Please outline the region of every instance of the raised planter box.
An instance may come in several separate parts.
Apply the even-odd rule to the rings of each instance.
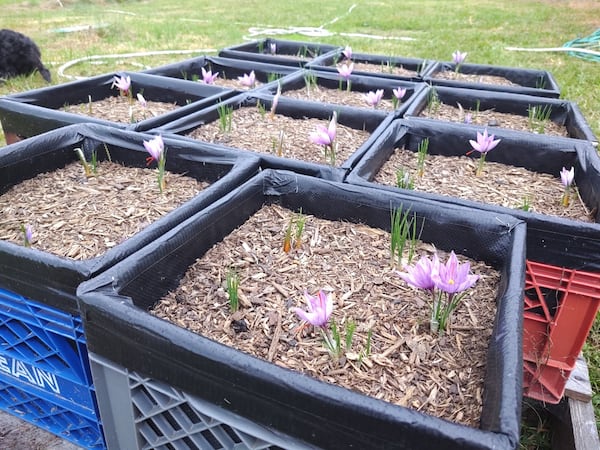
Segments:
[[[276,93],[280,84],[282,96],[289,95],[289,91],[313,89],[322,90],[316,93],[316,99],[311,99],[308,94],[303,101],[324,102],[335,104],[340,102],[327,100],[327,91],[332,90],[339,94],[341,98],[343,95],[361,97],[371,91],[384,90],[383,99],[391,105],[394,89],[401,88],[406,89],[406,93],[395,110],[389,110],[380,106],[376,109],[392,112],[398,117],[404,114],[413,100],[421,96],[416,95],[426,88],[426,84],[400,80],[390,82],[390,80],[363,75],[351,75],[350,80],[351,92],[346,91],[347,82],[345,80],[340,84],[341,77],[336,73],[310,69],[306,68],[283,77],[277,84],[273,84],[259,88],[259,92],[268,92],[272,94]],[[373,110],[374,108],[368,105],[365,100],[361,98],[358,107]],[[307,87],[308,83],[315,85]]]
[[[398,56],[391,56],[361,53],[353,53],[351,61],[355,63],[355,68],[353,73],[358,75],[382,78],[389,80],[399,80],[417,82],[423,82],[422,76],[433,62],[423,59]],[[344,61],[343,48],[340,48],[317,61],[312,62],[307,65],[311,69],[337,72],[336,64],[340,62]]]
[[[185,220],[255,174],[258,169],[258,160],[197,143],[187,143],[165,139],[168,154],[166,171],[185,174],[212,184],[196,196],[147,226],[131,237],[115,245],[99,256],[81,260],[58,256],[35,248],[35,243],[31,248],[0,240],[0,408],[87,448],[103,448],[101,423],[96,410],[95,392],[90,373],[86,344],[75,295],[76,288],[81,282],[94,276],[156,239],[177,224]],[[104,160],[109,152],[112,161],[129,167],[144,167],[147,154],[142,141],[150,137],[142,134],[95,125],[72,125],[7,146],[0,154],[0,193],[4,193],[22,182],[45,172],[51,172],[77,160],[76,148],[81,148],[89,158],[91,152],[98,150],[98,160]],[[49,195],[54,186],[48,186]],[[80,188],[86,189],[83,181]]]
[[[416,199],[408,196],[321,180],[289,172],[266,170],[253,179],[110,270],[81,285],[78,291],[88,343],[94,361],[93,370],[109,448],[125,448],[132,442],[151,447],[167,443],[198,442],[210,435],[200,421],[234,429],[228,435],[244,434],[243,442],[254,436],[259,449],[269,445],[299,448],[354,448],[423,449],[435,446],[446,449],[513,449],[518,447],[522,381],[514,374],[522,372],[521,335],[524,264],[524,225],[510,217]],[[464,255],[489,263],[500,270],[502,277],[497,294],[497,310],[488,352],[483,407],[479,428],[467,427],[362,395],[281,367],[223,345],[149,314],[147,310],[176,285],[191,264],[267,203],[327,219],[349,221],[389,230],[390,208],[400,207],[415,213],[424,226],[421,239],[441,249],[459,248]],[[191,424],[179,427],[182,411],[187,411]]]
[[[580,299],[581,283],[588,286],[600,271],[600,224],[578,221],[438,194],[401,189],[395,186],[378,184],[372,181],[397,147],[404,147],[416,152],[419,144],[424,138],[429,138],[429,154],[462,157],[468,149],[468,142],[481,128],[468,125],[458,125],[414,118],[395,122],[368,151],[346,178],[346,182],[363,186],[377,187],[386,191],[399,192],[418,198],[442,201],[448,205],[460,205],[498,213],[510,214],[527,222],[527,257],[530,263],[527,275],[530,290],[526,291],[525,302],[528,307],[525,329],[535,344],[528,343],[525,394],[552,403],[557,403],[562,396],[568,374],[559,370],[570,370],[563,364],[573,364],[582,347],[596,312],[598,296],[590,286],[584,299]],[[555,178],[563,167],[575,167],[575,183],[582,199],[593,214],[596,222],[600,221],[599,209],[600,203],[600,161],[591,142],[534,135],[528,136],[507,130],[494,129],[497,138],[502,138],[500,146],[489,153],[487,160],[526,168],[535,172],[554,174]],[[559,320],[561,310],[565,314],[579,303],[578,299],[586,305],[595,305],[579,311],[584,316],[577,319],[582,328],[573,329],[573,320]],[[548,266],[560,281],[550,279],[531,267],[537,268],[539,263]],[[554,346],[561,355],[562,368],[546,358]],[[548,333],[540,333],[540,327],[546,329]],[[552,304],[546,303],[552,297]]]
[[[597,139],[576,103],[568,101],[544,97],[483,90],[455,88],[440,86],[430,86],[418,93],[408,107],[405,113],[406,118],[413,116],[424,118],[423,114],[427,111],[434,95],[439,103],[457,108],[462,107],[465,112],[472,111],[472,116],[476,116],[478,111],[490,110],[496,113],[502,113],[529,118],[536,114],[530,112],[532,108],[536,108],[540,111],[549,111],[548,120],[566,129],[568,137],[586,140],[597,143]],[[510,127],[511,125],[501,121],[489,127],[492,130]],[[540,124],[533,118],[532,129],[526,132],[545,133],[539,131]],[[451,122],[464,122],[464,117],[458,112]],[[441,119],[426,118],[427,120],[436,121]]]
[[[68,125],[80,123],[94,123],[122,128],[128,128],[140,131],[148,130],[234,95],[236,91],[189,81],[167,79],[151,75],[130,72],[124,73],[100,75],[96,77],[33,90],[0,98],[0,119],[8,144]],[[119,96],[119,90],[111,86],[116,75],[130,76],[133,101],[137,103],[136,94],[141,92],[147,101],[152,101],[176,104],[177,108],[167,113],[130,123],[128,115],[124,116],[122,123],[94,117],[87,113],[90,102],[96,101]],[[81,105],[82,114],[78,114],[59,110],[66,105]]]
[[[322,125],[327,125],[335,111],[338,116],[338,124],[354,129],[371,133],[368,139],[362,144],[357,144],[348,158],[338,158],[335,166],[328,164],[324,157],[322,162],[308,161],[278,156],[272,150],[272,140],[277,138],[279,132],[287,130],[272,129],[272,135],[264,134],[262,141],[269,147],[267,151],[260,152],[250,147],[238,148],[238,151],[260,157],[261,167],[290,170],[323,178],[341,181],[345,175],[348,168],[352,167],[358,159],[375,140],[379,134],[393,118],[393,115],[383,111],[373,110],[366,111],[345,106],[325,104],[316,104],[312,102],[286,98],[283,94],[277,103],[276,114],[300,121],[307,118],[322,120]],[[255,92],[240,95],[157,128],[155,132],[181,135],[182,139],[196,141],[190,135],[194,130],[199,129],[207,124],[219,124],[220,111],[224,108],[232,108],[232,119],[235,123],[236,111],[242,108],[258,109],[259,103],[266,113],[259,120],[269,123],[269,114],[274,96],[267,93]],[[300,141],[289,145],[313,146],[317,156],[321,150],[314,144],[310,143],[308,133]],[[229,150],[235,148],[227,143]],[[255,128],[251,133],[258,134]]]
[[[555,98],[560,97],[560,89],[552,74],[544,70],[530,69],[467,63],[461,64],[459,72],[468,75],[491,76],[505,78],[514,85],[498,84],[483,81],[455,80],[442,78],[439,74],[443,72],[454,72],[455,64],[451,62],[437,62],[428,66],[427,70],[422,73],[422,80],[435,86],[443,86],[498,91]]]
[[[268,38],[264,39],[236,45],[219,50],[219,56],[229,58],[257,61],[272,64],[276,64],[294,67],[302,67],[308,63],[320,61],[324,56],[330,52],[336,51],[340,48],[334,45],[317,43],[286,40]]]
[[[202,80],[202,69],[209,70],[213,73],[218,72],[220,77],[235,80],[239,77],[254,71],[257,81],[266,84],[296,71],[296,68],[282,65],[266,63],[256,61],[209,56],[203,56],[194,58],[144,71],[144,73],[188,80]]]

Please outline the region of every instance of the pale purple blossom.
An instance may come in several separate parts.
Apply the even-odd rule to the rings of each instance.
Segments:
[[[495,148],[501,140],[500,139],[494,140],[495,135],[488,135],[487,127],[482,134],[477,131],[477,140],[468,140],[474,150],[482,154],[485,154]]]
[[[406,95],[407,89],[405,88],[400,87],[396,89],[394,89],[392,90],[394,97],[399,101]]]
[[[112,83],[111,88],[117,87],[120,91],[122,95],[128,95],[130,87],[131,87],[131,80],[130,76],[115,76]]]
[[[249,74],[245,74],[242,76],[238,77],[239,82],[244,86],[246,87],[253,88],[256,82],[256,79],[254,70],[252,70]]]
[[[342,52],[343,55],[347,60],[351,60],[353,55],[352,48],[348,45],[347,45]]]
[[[337,122],[337,116],[335,112],[327,128],[323,125],[317,125],[317,129],[309,134],[309,140],[317,145],[321,145],[327,147],[331,147],[336,138]]]
[[[293,308],[293,311],[303,320],[316,327],[326,328],[328,322],[333,310],[333,302],[330,296],[322,290],[319,290],[317,296],[312,296],[307,292],[303,293],[308,304],[308,312],[300,308]]]
[[[433,260],[425,256],[420,258],[414,265],[410,265],[405,267],[406,272],[396,272],[398,276],[410,285],[417,288],[430,291],[433,291],[436,286],[432,277],[434,272],[436,272],[439,265],[439,261],[437,254],[433,254]]]
[[[214,84],[215,79],[219,76],[219,72],[217,72],[213,74],[211,70],[206,71],[204,68],[201,68],[202,78],[204,83],[207,84]]]
[[[470,113],[466,113],[464,117],[463,122],[466,124],[470,124],[472,121],[472,114]]]
[[[340,76],[346,80],[349,80],[354,68],[354,63],[350,63],[349,65],[345,63],[337,67],[338,73],[339,71]]]
[[[574,179],[574,166],[573,168],[572,166],[570,170],[567,170],[564,166],[560,172],[561,182],[565,188],[569,187],[572,183]]]
[[[370,91],[366,94],[362,95],[368,105],[373,107],[374,109],[379,104],[382,98],[384,93],[383,89],[379,89],[376,91]]]
[[[461,51],[457,50],[452,53],[453,61],[457,66],[462,64],[465,60],[467,56],[468,52],[460,52]]]
[[[152,162],[153,160],[160,161],[164,151],[164,143],[161,135],[159,135],[149,141],[143,141],[144,146],[147,151],[150,155],[148,163]]]
[[[273,55],[275,55],[277,51],[277,47],[276,43],[270,43],[269,45],[270,53]]]
[[[446,264],[438,263],[437,270],[433,271],[431,276],[436,288],[451,295],[462,292],[472,287],[479,279],[479,275],[470,275],[470,263],[466,262],[462,264],[459,263],[455,253],[452,251]]]
[[[146,108],[147,106],[147,102],[146,100],[141,93],[138,93],[137,96],[138,101],[140,105],[142,108]]]

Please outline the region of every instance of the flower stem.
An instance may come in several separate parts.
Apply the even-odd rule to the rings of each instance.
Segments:
[[[481,176],[483,172],[483,169],[485,161],[486,153],[481,153],[481,154],[476,172],[476,176]]]

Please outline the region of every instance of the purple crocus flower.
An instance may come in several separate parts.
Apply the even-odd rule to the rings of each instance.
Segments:
[[[330,122],[328,128],[323,125],[317,125],[317,129],[309,134],[309,140],[314,143],[318,145],[326,146],[332,146],[334,141],[336,137],[337,121],[337,114],[334,112],[333,116]]]
[[[560,172],[561,182],[565,188],[569,187],[572,183],[574,179],[574,166],[573,168],[572,166],[570,170],[567,170],[564,166]]]
[[[472,121],[472,114],[470,113],[466,113],[464,117],[463,122],[466,124],[470,124]]]
[[[215,80],[218,76],[220,72],[217,72],[213,74],[211,70],[206,71],[204,68],[201,68],[202,75],[203,81],[206,84],[213,84]]]
[[[345,63],[340,66],[337,67],[337,69],[342,78],[346,79],[344,80],[349,80],[350,77],[354,68],[354,62],[349,65]]]
[[[147,102],[146,100],[141,93],[138,93],[137,96],[138,101],[142,108],[146,108],[147,106]]]
[[[363,95],[363,97],[368,105],[373,107],[374,109],[379,104],[382,98],[384,93],[383,89],[378,89],[377,91],[373,92],[374,91],[369,91],[368,93]]]
[[[495,135],[488,135],[487,129],[486,127],[483,134],[477,132],[477,141],[469,140],[469,142],[475,151],[480,153],[485,154],[495,148],[500,141],[500,139],[494,140]]]
[[[348,60],[351,60],[352,58],[353,53],[351,47],[347,45],[342,52],[343,56]]]
[[[130,76],[115,76],[112,83],[111,88],[117,87],[120,91],[122,95],[128,95],[130,87],[131,87],[131,80]]]
[[[239,77],[238,78],[239,81],[243,86],[251,88],[254,87],[256,80],[255,73],[253,70],[248,74],[244,74],[243,76]]]
[[[31,225],[29,224],[28,223],[25,227],[25,238],[29,244],[31,242],[33,238],[33,230]]]
[[[453,52],[452,57],[453,57],[453,61],[456,65],[460,65],[464,62],[466,58],[468,53],[466,52],[461,52],[457,50]]]
[[[153,160],[160,161],[164,151],[164,143],[161,135],[159,135],[149,141],[143,141],[144,146],[150,155],[148,159],[148,164],[152,162]]]
[[[437,266],[437,270],[433,271],[431,278],[435,284],[435,287],[451,295],[461,292],[473,286],[480,277],[477,275],[469,275],[470,263],[466,262],[462,264],[459,263],[455,253],[452,251],[445,265],[441,263]]]
[[[408,89],[400,87],[396,89],[394,89],[392,90],[394,97],[399,101],[404,97]]]
[[[396,272],[398,276],[410,285],[417,288],[430,291],[434,291],[435,285],[432,276],[434,272],[436,272],[439,265],[439,260],[436,253],[431,260],[427,256],[422,257],[413,265],[405,266],[406,272]]]
[[[269,45],[270,53],[273,55],[275,55],[277,50],[277,46],[276,43],[270,43]]]
[[[326,328],[328,322],[333,310],[333,302],[330,296],[326,294],[323,290],[320,289],[317,296],[312,296],[307,292],[303,293],[308,304],[308,311],[303,310],[300,308],[293,308],[293,311],[303,320],[316,327]]]

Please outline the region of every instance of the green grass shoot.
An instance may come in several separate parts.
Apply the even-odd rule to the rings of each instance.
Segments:
[[[423,138],[419,143],[417,149],[417,177],[423,177],[425,168],[425,162],[428,152],[429,142],[429,138]]]
[[[219,118],[219,127],[222,132],[226,133],[231,131],[232,127],[233,108],[232,106],[228,106],[224,104],[219,104],[217,107]]]
[[[227,273],[226,278],[226,287],[229,301],[230,311],[235,313],[239,308],[239,275],[234,269],[230,269]]]

